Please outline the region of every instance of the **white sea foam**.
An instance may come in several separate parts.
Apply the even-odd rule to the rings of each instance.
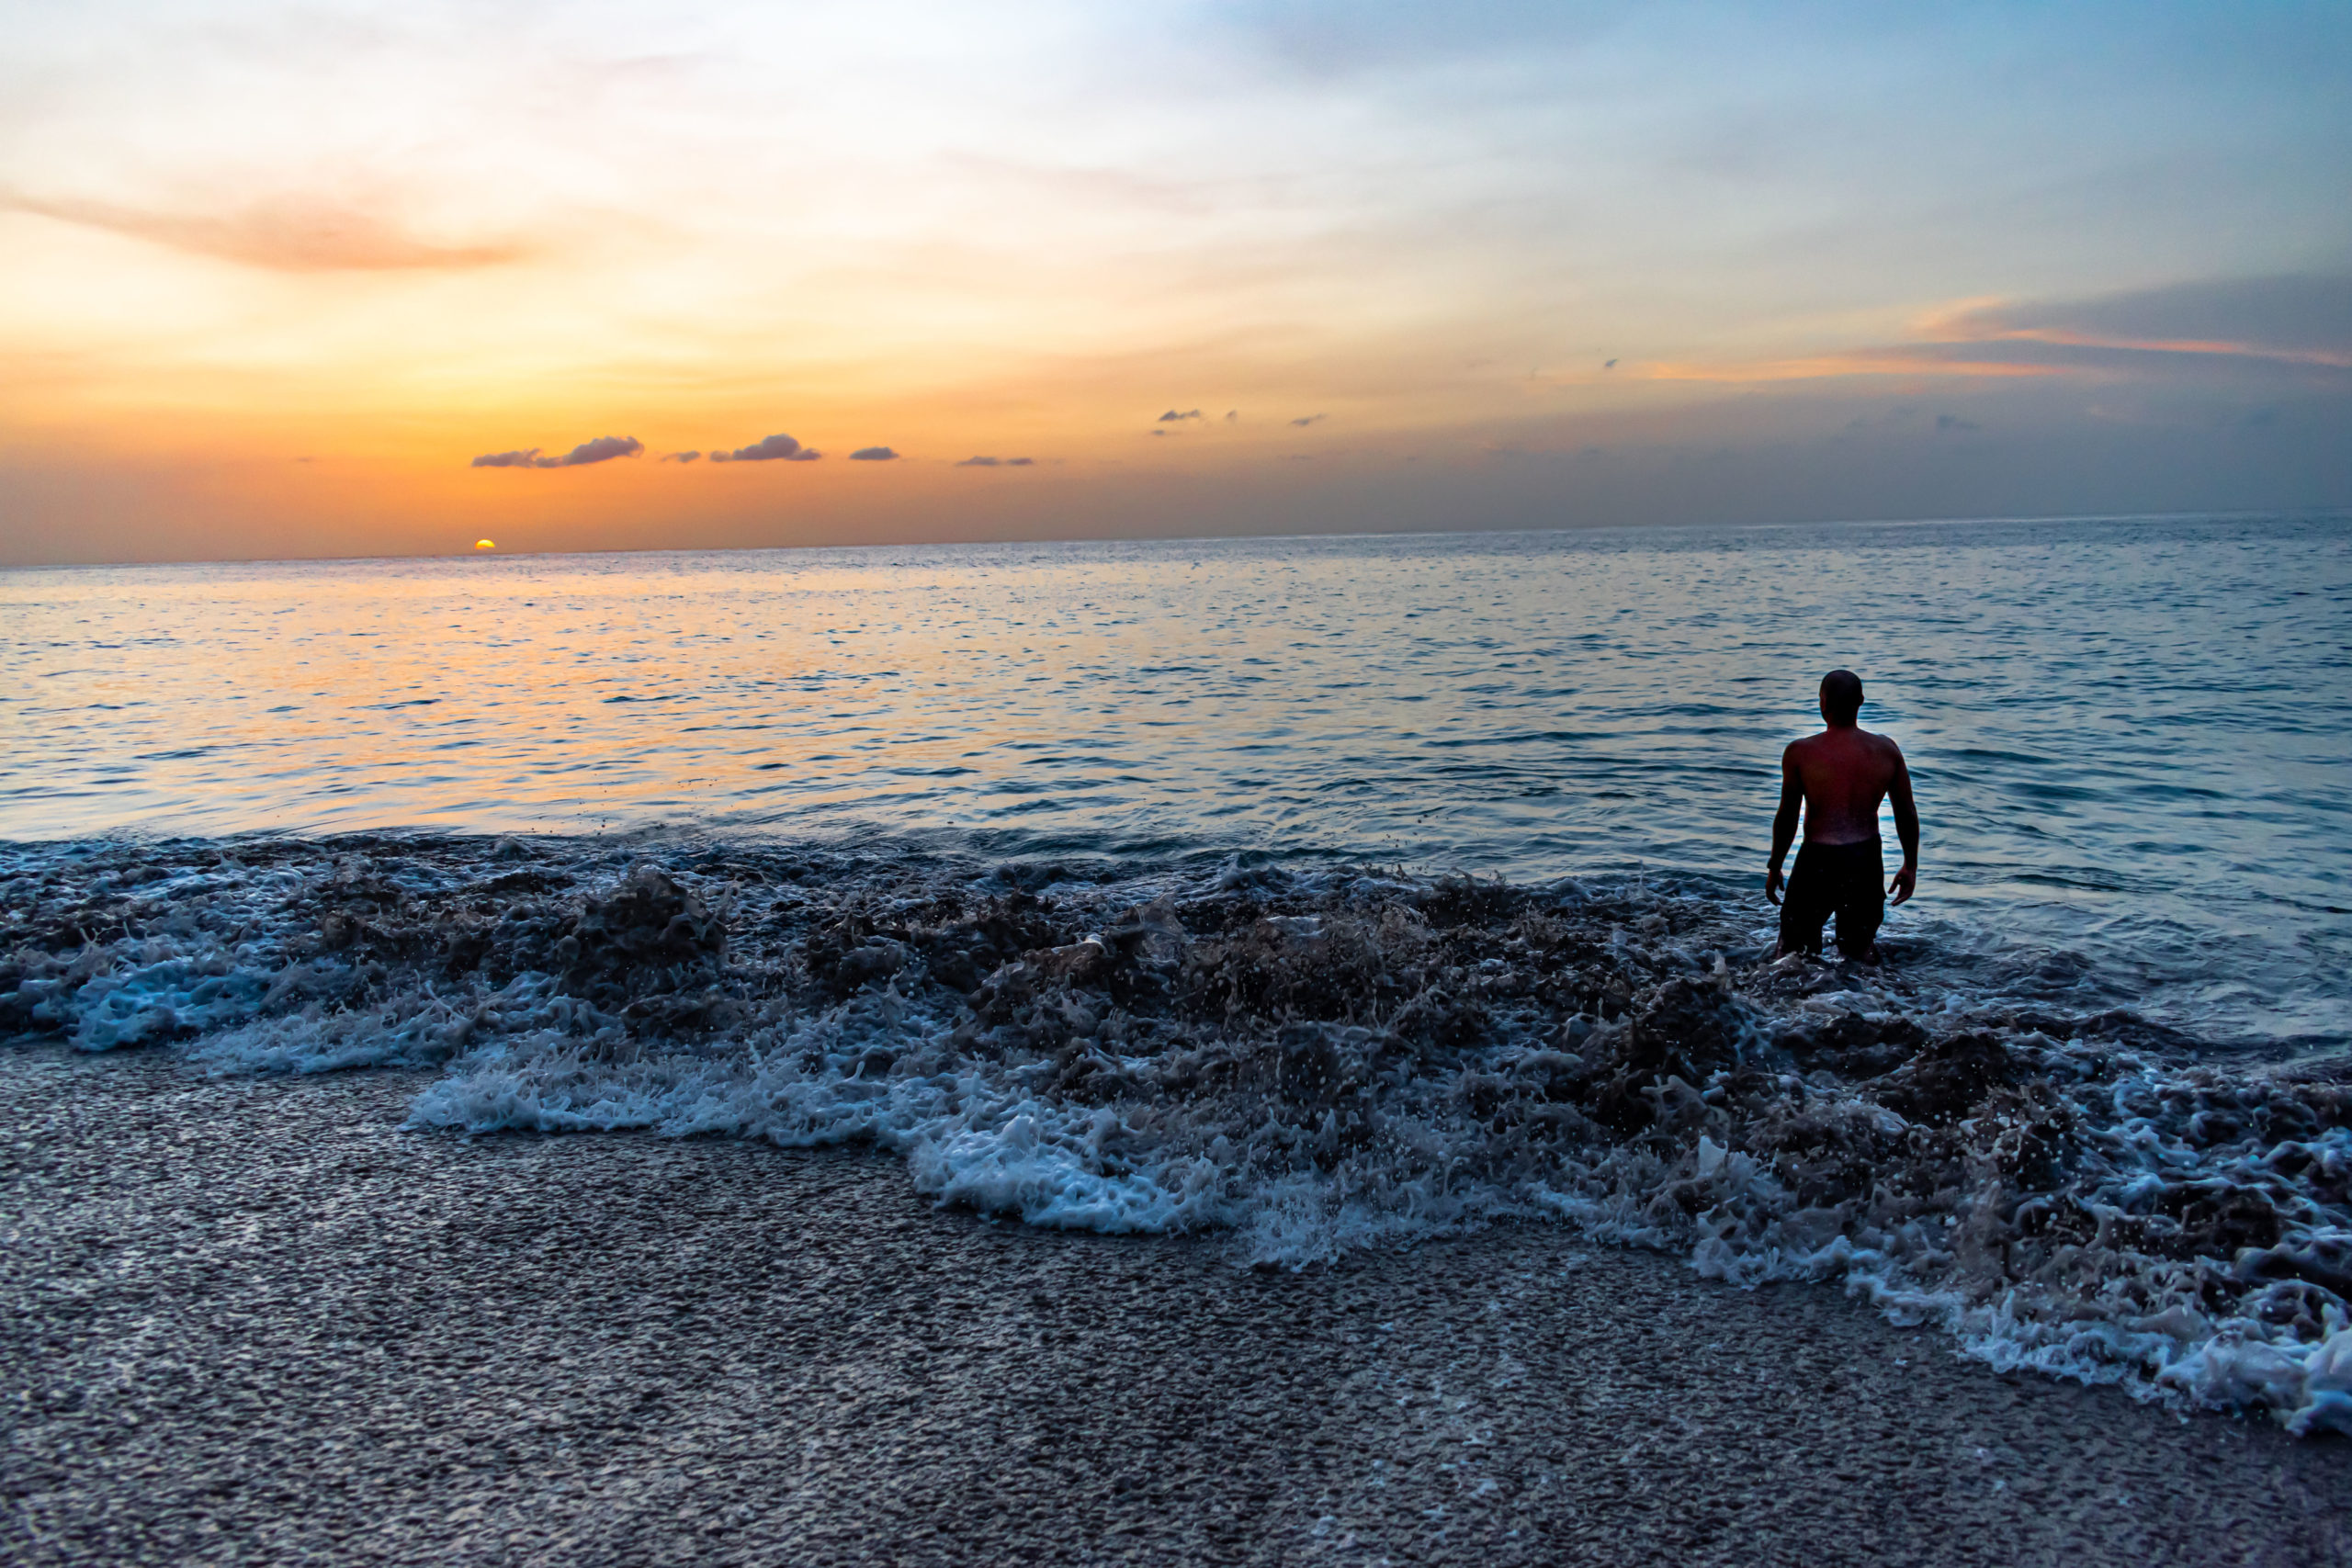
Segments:
[[[772,852],[670,851],[657,866],[594,848],[427,841],[356,851],[295,844],[161,852],[162,882],[127,882],[105,853],[50,857],[17,929],[5,1002],[9,1027],[101,1050],[169,1040],[214,1072],[439,1066],[412,1109],[416,1129],[739,1135],[794,1147],[862,1141],[896,1153],[923,1193],[1045,1226],[1112,1232],[1223,1231],[1248,1261],[1294,1267],[1511,1218],[1567,1221],[1603,1239],[1685,1252],[1712,1279],[1833,1280],[1993,1364],[2122,1385],[2145,1397],[2275,1413],[2296,1431],[2352,1430],[2352,1091],[2341,1064],[2200,1061],[2193,1044],[2125,1015],[2070,1016],[2058,1004],[2079,979],[2066,964],[2006,963],[1977,973],[1928,958],[1873,975],[1759,958],[1739,921],[1705,899],[1608,884],[1525,890],[1333,871],[986,867],[911,857],[850,863]]]

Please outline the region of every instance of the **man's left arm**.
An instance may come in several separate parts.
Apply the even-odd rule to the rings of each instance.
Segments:
[[[1889,790],[1898,839],[1904,853],[1903,864],[1894,877],[1890,891],[1894,906],[1907,901],[1916,893],[1920,841],[1920,829],[1907,766],[1898,748],[1888,742],[1894,752],[1894,769]]]

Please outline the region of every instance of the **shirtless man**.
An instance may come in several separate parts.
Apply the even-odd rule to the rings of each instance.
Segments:
[[[1777,956],[1800,952],[1820,954],[1824,923],[1835,912],[1838,949],[1846,959],[1876,962],[1875,940],[1888,891],[1899,906],[1916,892],[1920,830],[1906,764],[1893,739],[1860,729],[1857,719],[1863,698],[1862,682],[1853,672],[1839,668],[1823,678],[1818,699],[1826,730],[1789,744],[1782,758],[1782,793],[1773,826],[1772,852],[1766,880],[1767,899],[1781,908]],[[1881,890],[1883,868],[1877,820],[1880,803],[1890,796],[1905,859],[1889,889]],[[1805,839],[1782,896],[1782,862],[1796,834],[1802,801]]]

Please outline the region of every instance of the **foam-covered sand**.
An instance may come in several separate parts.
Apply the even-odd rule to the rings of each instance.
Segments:
[[[15,848],[5,852],[9,914],[0,1026],[101,1052],[156,1043],[220,1074],[432,1066],[407,1110],[413,1130],[727,1134],[793,1147],[865,1142],[898,1154],[919,1193],[1058,1230],[1208,1236],[1228,1262],[1312,1267],[1516,1220],[1561,1223],[1577,1241],[1655,1248],[1736,1283],[1833,1280],[1986,1363],[2118,1384],[2148,1400],[2273,1417],[2299,1435],[2352,1428],[2352,1078],[2341,1055],[2259,1055],[2188,1037],[2111,1004],[2117,984],[2063,953],[1896,949],[1882,971],[1762,959],[1747,913],[1674,885],[1623,881],[1519,887],[1352,869],[979,863],[901,851],[861,856],[765,847],[377,839]]]
[[[1587,1243],[1559,1224],[1510,1225],[1299,1270],[1238,1269],[1218,1239],[1048,1232],[935,1208],[874,1152],[781,1150],[743,1140],[458,1135],[402,1130],[419,1073],[214,1077],[163,1052],[97,1057],[51,1045],[0,1054],[6,1247],[0,1251],[0,1358],[7,1408],[0,1553],[12,1562],[1285,1562],[2326,1563],[2352,1555],[2352,1471],[2340,1440],[2296,1441],[2268,1422],[2178,1416],[2116,1391],[1992,1370],[1820,1286],[1742,1290],[1692,1279],[1686,1261]]]

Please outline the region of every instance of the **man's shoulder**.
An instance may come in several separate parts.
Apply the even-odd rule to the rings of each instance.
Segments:
[[[1864,738],[1872,750],[1890,762],[1900,764],[1904,760],[1900,747],[1893,737],[1883,733],[1863,731]]]

